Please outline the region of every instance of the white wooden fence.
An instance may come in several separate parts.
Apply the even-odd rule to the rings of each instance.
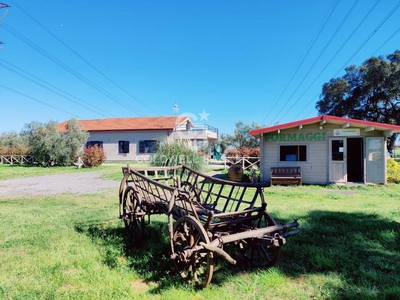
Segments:
[[[34,161],[34,157],[30,155],[0,155],[0,164],[32,164]]]
[[[250,169],[248,168],[256,167],[258,168],[260,164],[260,157],[225,157],[225,159],[224,163],[225,169],[229,168],[229,166],[234,165],[238,165],[238,164],[242,166],[243,170]]]

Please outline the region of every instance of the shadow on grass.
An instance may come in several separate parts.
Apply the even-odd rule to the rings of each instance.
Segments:
[[[292,277],[300,277],[306,274],[317,274],[328,275],[334,273],[340,276],[341,281],[339,285],[329,287],[329,283],[323,288],[330,289],[329,294],[336,299],[400,299],[400,223],[382,218],[374,214],[321,211],[315,210],[299,220],[301,226],[303,230],[301,234],[290,239],[283,249],[283,256],[277,266],[282,272]]]
[[[302,278],[308,275],[324,275],[337,274],[340,279],[340,283],[329,282],[321,283],[320,290],[330,298],[340,299],[344,298],[361,299],[400,299],[400,223],[384,219],[372,214],[319,211],[313,211],[299,219],[300,225],[303,231],[300,235],[289,238],[283,248],[283,254],[275,267],[283,274],[292,278]],[[77,231],[86,234],[91,237],[94,242],[102,244],[106,249],[104,263],[111,268],[118,268],[118,256],[123,255],[129,262],[129,267],[135,271],[145,282],[157,282],[157,287],[149,292],[159,294],[171,286],[187,288],[187,284],[176,273],[173,262],[169,259],[170,253],[169,236],[166,222],[152,221],[146,228],[144,240],[133,248],[129,248],[124,228],[113,228],[100,224],[80,225],[76,227]],[[212,280],[212,285],[223,285],[232,276],[245,272],[254,272],[243,265],[233,266],[218,260],[214,263],[218,268]],[[235,253],[235,245],[228,245]]]
[[[76,231],[90,237],[94,243],[101,245],[104,250],[104,262],[109,268],[116,269],[120,268],[120,260],[122,256],[128,267],[136,273],[145,282],[152,286],[150,293],[158,294],[172,286],[186,286],[185,282],[181,280],[175,269],[173,262],[170,258],[170,251],[169,236],[167,222],[155,221],[152,220],[150,224],[146,224],[143,240],[139,243],[132,246],[131,242],[127,236],[125,229],[122,226],[117,228],[100,223],[83,223],[75,226]]]

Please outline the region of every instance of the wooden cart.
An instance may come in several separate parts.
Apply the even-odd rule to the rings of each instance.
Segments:
[[[271,215],[267,212],[263,192],[264,185],[259,183],[255,184],[233,182],[212,177],[203,174],[183,165],[172,167],[150,167],[139,170],[128,167],[123,167],[123,177],[119,191],[119,199],[120,203],[119,216],[124,222],[130,238],[133,243],[140,241],[143,237],[145,224],[150,223],[150,216],[154,214],[164,214],[168,216],[168,228],[170,237],[171,257],[181,277],[186,279],[201,287],[206,287],[212,280],[215,254],[232,264],[237,264],[236,260],[224,250],[224,245],[235,244],[245,259],[252,265],[269,267],[275,264],[279,258],[281,251],[281,247],[286,241],[287,237],[300,233],[298,220],[284,224],[277,224]]]

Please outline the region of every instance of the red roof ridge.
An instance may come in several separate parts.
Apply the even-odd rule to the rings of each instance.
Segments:
[[[276,125],[269,127],[265,127],[257,129],[250,130],[250,135],[259,135],[265,133],[296,127],[302,125],[306,125],[319,122],[321,121],[345,123],[349,123],[356,127],[375,127],[380,130],[392,130],[396,132],[400,132],[400,125],[395,125],[383,123],[367,121],[342,117],[333,116],[329,115],[322,115],[310,118],[302,120],[281,124]]]

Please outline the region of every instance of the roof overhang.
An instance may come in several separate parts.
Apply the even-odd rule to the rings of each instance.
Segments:
[[[388,136],[393,133],[400,133],[400,126],[375,122],[372,122],[354,119],[325,115],[321,116],[315,117],[298,121],[291,122],[283,124],[251,130],[249,133],[253,136],[259,136],[266,133],[271,133],[276,132],[278,133],[282,130],[291,129],[295,129],[301,130],[303,126],[314,124],[318,126],[322,131],[324,124],[334,124],[342,128],[354,127],[362,129],[366,132],[373,131],[379,131],[384,132],[385,136]]]
[[[188,122],[192,123],[188,116],[160,116],[158,117],[147,117],[125,118],[112,118],[89,120],[76,120],[82,129],[91,132],[102,132],[123,131],[160,130],[174,130],[178,126],[184,123]],[[66,132],[67,130],[66,125],[68,124],[68,120],[58,124],[58,132]]]

